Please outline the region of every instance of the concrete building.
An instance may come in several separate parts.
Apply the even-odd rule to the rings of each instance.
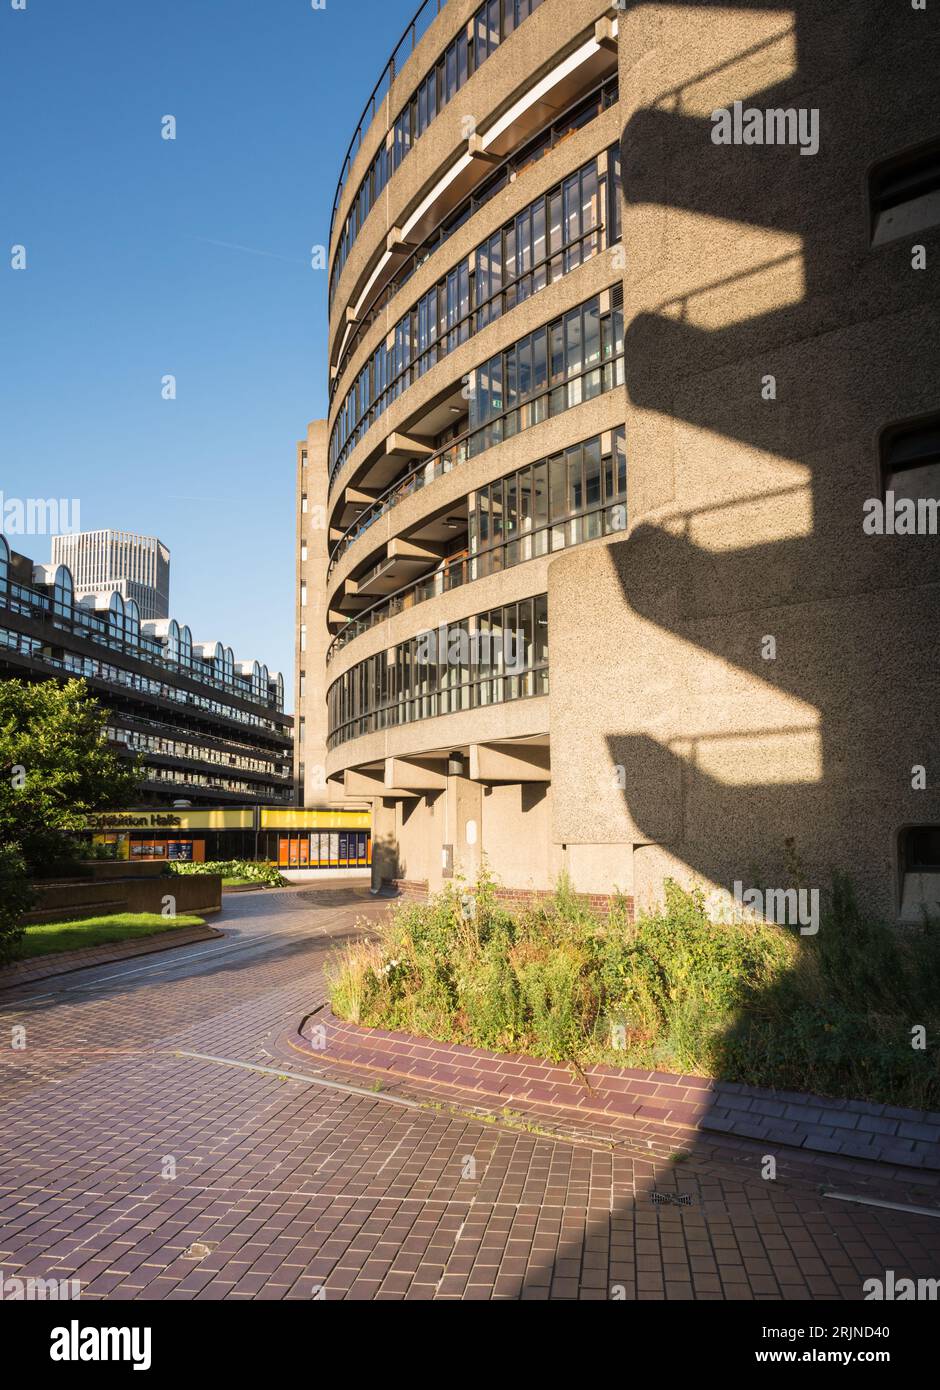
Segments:
[[[218,641],[194,641],[188,626],[173,619],[143,620],[134,599],[125,601],[119,590],[78,598],[68,565],[38,564],[12,549],[0,534],[0,679],[36,681],[82,678],[108,713],[106,736],[120,756],[141,756],[140,807],[168,807],[178,800],[197,806],[278,805],[289,807],[294,794],[291,770],[292,718],[284,712],[284,679],[256,660],[237,661],[231,648]]]
[[[483,855],[507,891],[544,891],[564,869],[579,890],[655,902],[668,875],[715,890],[798,884],[826,889],[834,870],[850,874],[873,909],[910,920],[940,897],[939,542],[936,533],[940,416],[937,355],[940,159],[936,19],[907,4],[623,3],[430,0],[408,28],[354,134],[336,197],[330,245],[330,411],[300,446],[299,562],[306,805],[366,797],[373,806],[374,862],[382,876],[435,889],[450,874],[476,875]],[[867,524],[899,498],[922,503],[920,534]]]
[[[57,535],[52,538],[52,565],[68,565],[74,579],[76,598],[120,592],[122,598],[136,602],[143,620],[169,618],[170,551],[157,537],[115,530],[96,531]]]

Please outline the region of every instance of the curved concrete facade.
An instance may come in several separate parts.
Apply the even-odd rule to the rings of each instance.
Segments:
[[[299,520],[304,728],[307,804],[363,798],[373,806],[377,874],[438,885],[453,873],[474,877],[483,857],[506,887],[545,889],[563,869],[583,892],[622,891],[652,903],[668,874],[715,889],[828,885],[833,870],[849,873],[876,910],[902,920],[940,891],[937,616],[938,536],[867,535],[863,507],[892,489],[917,500],[940,494],[931,441],[937,398],[935,279],[914,264],[940,252],[931,212],[929,143],[940,131],[932,74],[937,41],[922,14],[880,8],[690,4],[577,5],[544,0],[502,39],[415,142],[348,246],[330,300],[330,417],[309,427]],[[330,242],[331,269],[359,186],[400,111],[480,6],[449,0],[394,81],[348,172]],[[766,143],[740,135],[749,105],[769,112]],[[907,77],[892,89],[882,78],[886,48]],[[512,676],[505,628],[519,638]]]

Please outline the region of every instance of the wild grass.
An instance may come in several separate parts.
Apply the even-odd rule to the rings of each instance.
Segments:
[[[862,916],[847,881],[836,880],[816,936],[801,937],[785,927],[763,922],[710,923],[703,894],[668,882],[662,906],[631,921],[626,900],[615,898],[608,918],[600,918],[561,880],[552,899],[528,910],[509,911],[499,903],[492,880],[484,874],[470,896],[472,915],[465,913],[466,889],[450,886],[426,904],[403,904],[369,941],[347,946],[330,971],[332,1006],[337,1015],[358,1023],[584,1066],[596,1062],[710,1076],[758,1085],[940,1109],[940,924],[902,932]],[[912,1046],[917,1026],[926,1029],[926,1048]]]

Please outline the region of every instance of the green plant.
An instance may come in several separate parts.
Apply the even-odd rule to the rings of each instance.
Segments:
[[[816,936],[803,937],[784,927],[762,922],[711,923],[703,892],[666,882],[662,905],[633,921],[628,901],[616,896],[603,920],[561,879],[553,896],[538,906],[509,913],[500,903],[486,869],[472,889],[456,881],[426,904],[404,904],[364,942],[351,944],[330,968],[331,998],[336,1014],[368,1026],[399,1029],[449,1041],[536,1055],[582,1068],[595,1062],[709,1075],[731,1080],[930,1108],[940,1103],[940,922],[899,933],[860,914],[848,882],[836,878]],[[911,1048],[911,1022],[921,1022],[929,1035],[926,1051]]]
[[[89,693],[85,681],[75,679],[61,686],[53,681],[29,684],[16,680],[0,682],[0,836],[0,844],[17,845],[29,868],[67,861],[81,854],[72,836],[83,829],[89,811],[125,806],[133,802],[138,778],[138,763],[123,761],[102,737],[107,715]]]
[[[250,882],[265,886],[277,887],[284,886],[287,882],[273,864],[243,860],[230,860],[228,861],[182,862],[171,862],[166,865],[166,872],[179,875],[219,874],[223,879]]]
[[[25,862],[17,844],[0,844],[0,963],[4,963],[14,956],[24,933],[22,918],[36,900],[28,880]]]

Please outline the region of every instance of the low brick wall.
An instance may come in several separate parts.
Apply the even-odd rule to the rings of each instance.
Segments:
[[[325,1048],[313,1048],[307,1038],[294,1037],[293,1046],[305,1046],[322,1061],[326,1058],[441,1087],[470,1091],[501,1106],[530,1102],[558,1115],[660,1125],[675,1131],[705,1130],[831,1155],[889,1163],[895,1166],[940,1171],[940,1114],[852,1100],[839,1100],[801,1093],[776,1091],[701,1077],[595,1065],[585,1070],[586,1085],[566,1068],[524,1055],[510,1055],[347,1023],[324,1008],[307,1023],[325,1027]]]
[[[554,897],[554,890],[521,889],[498,886],[495,890],[496,900],[508,907],[531,908]],[[616,900],[613,894],[577,893],[577,896],[600,916],[607,916]],[[634,906],[632,898],[628,897],[624,899],[627,905],[629,920],[634,921]]]
[[[410,900],[426,900],[428,896],[428,882],[419,880],[393,879],[390,886],[397,891],[400,897]]]
[[[554,897],[554,890],[549,889],[543,890],[495,886],[496,900],[509,908],[530,908]],[[420,880],[393,879],[391,885],[401,897],[410,900],[426,900],[428,896],[428,882]],[[578,893],[579,897],[601,916],[608,915],[614,901],[614,895],[602,894]],[[633,898],[626,898],[630,921],[634,920]]]
[[[214,939],[224,939],[224,932],[204,924],[203,926],[175,928],[146,937],[60,952],[15,962],[0,969],[0,989],[9,988],[103,964],[109,964],[142,955],[152,954],[183,946]]]
[[[25,925],[36,925],[48,922],[122,913],[162,913],[166,895],[175,898],[177,915],[215,913],[221,908],[222,880],[220,875],[164,875],[148,873],[118,877],[112,874],[105,878],[39,881],[33,885],[37,895],[36,906],[24,916]]]

